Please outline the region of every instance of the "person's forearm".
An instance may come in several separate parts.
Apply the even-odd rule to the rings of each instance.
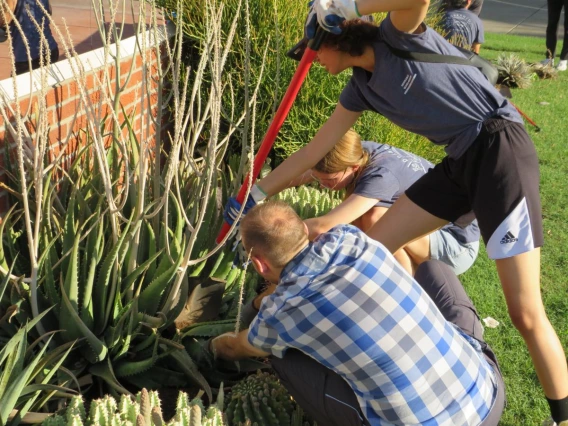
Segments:
[[[357,120],[362,113],[347,110],[339,103],[334,112],[316,134],[310,143],[293,154],[263,179],[257,181],[257,185],[270,197],[287,188],[290,183],[299,176],[303,174],[325,156]]]
[[[239,334],[229,333],[224,334],[214,339],[211,343],[213,352],[215,357],[228,360],[237,360],[252,357],[259,357],[268,356],[269,354],[254,347],[248,343],[247,334],[248,336],[248,329],[241,331]]]
[[[314,181],[314,180],[311,174],[311,169],[308,169],[308,170],[299,176],[294,179],[288,184],[287,188],[291,188],[303,185]]]
[[[394,11],[399,10],[406,10],[429,4],[429,0],[356,0],[357,8],[360,15],[368,15],[373,13]]]
[[[313,241],[316,237],[325,232],[329,231],[333,226],[338,225],[334,223],[328,223],[326,215],[320,217],[307,219],[304,221],[308,229],[309,234],[308,237],[310,241]]]
[[[422,32],[421,25],[426,15],[429,5],[429,0],[357,0],[356,2],[358,9],[360,15],[366,15],[378,12],[390,12],[390,18],[394,27],[400,31],[406,33]]]

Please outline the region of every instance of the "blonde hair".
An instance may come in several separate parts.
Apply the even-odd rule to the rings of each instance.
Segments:
[[[359,167],[352,182],[346,189],[348,196],[353,190],[356,182],[360,174],[367,165],[369,160],[369,154],[362,146],[360,135],[353,129],[349,129],[328,153],[312,168],[317,172],[330,174],[340,172],[345,170],[349,167]]]
[[[301,219],[289,205],[281,201],[269,201],[253,207],[241,221],[240,228],[243,245],[247,252],[251,251],[253,255],[260,255],[270,262],[271,266],[282,268],[289,262],[308,241],[304,223]]]

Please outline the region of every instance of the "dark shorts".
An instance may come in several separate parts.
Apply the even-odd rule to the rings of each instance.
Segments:
[[[477,218],[482,236],[486,244],[489,257],[493,259],[507,258],[530,251],[543,245],[543,231],[539,190],[539,166],[534,144],[521,124],[502,119],[490,119],[485,121],[481,132],[470,148],[458,159],[445,158],[407,190],[406,194],[411,201],[435,216],[462,225],[459,218],[466,217],[472,219],[471,210]]]

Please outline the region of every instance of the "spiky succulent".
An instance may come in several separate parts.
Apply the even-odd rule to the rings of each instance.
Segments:
[[[540,63],[536,63],[531,65],[532,71],[541,79],[554,79],[558,77],[558,71],[551,63],[545,64]]]
[[[327,213],[342,202],[340,193],[329,191],[321,191],[316,188],[306,186],[302,186],[297,188],[289,188],[279,193],[275,198],[285,202],[291,206],[302,219],[306,219],[323,215]]]
[[[248,422],[252,426],[289,426],[291,421],[290,413],[293,411],[293,404],[290,396],[287,391],[279,382],[275,376],[265,372],[258,372],[257,374],[249,376],[245,379],[233,387],[229,396],[229,400],[226,411],[226,414],[229,424],[241,426]]]
[[[511,87],[526,88],[530,86],[534,75],[535,75],[530,66],[521,58],[513,54],[508,55],[500,55],[497,59],[495,64],[499,72],[499,83]]]
[[[223,402],[223,390],[220,388],[217,404],[211,406],[205,411],[200,398],[189,401],[187,394],[183,392],[179,393],[176,406],[176,414],[169,422],[165,422],[162,416],[160,400],[157,392],[144,389],[137,394],[135,400],[123,394],[118,405],[114,398],[108,395],[101,399],[92,401],[88,418],[86,417],[85,410],[81,397],[74,397],[68,407],[64,415],[56,415],[45,420],[41,425],[48,426],[164,426],[225,426],[221,409]]]

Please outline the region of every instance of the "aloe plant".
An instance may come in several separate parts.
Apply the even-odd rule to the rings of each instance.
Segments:
[[[47,348],[54,336],[53,332],[43,336],[30,344],[28,340],[30,332],[37,323],[48,312],[44,312],[36,318],[26,323],[5,343],[0,351],[0,424],[4,425],[8,424],[17,425],[22,421],[33,424],[47,415],[40,412],[51,395],[56,394],[60,397],[72,397],[76,392],[66,386],[74,379],[71,373],[65,380],[56,374],[73,348],[74,342],[68,343],[48,352]],[[32,350],[41,338],[47,338],[47,344],[36,352]],[[0,292],[0,296],[6,287],[4,285]]]
[[[22,309],[15,314],[34,319],[32,333],[39,342],[26,359],[17,361],[26,372],[25,364],[74,345],[74,350],[61,366],[76,378],[67,385],[78,393],[98,388],[117,396],[137,387],[192,384],[203,388],[211,399],[212,389],[185,347],[175,324],[185,308],[194,309],[201,293],[190,298],[191,291],[204,291],[204,285],[194,285],[194,279],[203,283],[219,269],[218,276],[231,289],[236,278],[244,278],[245,272],[226,268],[233,258],[217,259],[224,245],[213,242],[222,222],[221,211],[233,180],[228,178],[223,158],[236,130],[242,138],[243,153],[253,152],[254,136],[246,137],[253,122],[258,81],[249,80],[250,64],[246,64],[243,75],[250,84],[246,107],[224,111],[221,99],[232,90],[230,81],[225,81],[223,71],[236,28],[248,29],[248,2],[244,0],[227,33],[221,30],[222,9],[217,2],[205,1],[202,16],[210,24],[199,45],[199,55],[193,69],[182,63],[181,29],[165,29],[156,23],[157,7],[140,8],[140,20],[152,22],[148,37],[138,33],[138,48],[144,52],[150,39],[163,39],[163,44],[154,46],[155,58],[141,53],[145,74],[141,84],[142,130],[134,130],[132,116],[128,116],[119,103],[125,83],[112,80],[110,67],[102,68],[98,82],[100,104],[88,95],[82,64],[67,41],[64,46],[82,99],[78,108],[87,112],[86,128],[78,134],[68,134],[62,142],[63,148],[79,137],[80,143],[69,159],[49,152],[49,113],[43,98],[48,88],[45,69],[39,71],[44,78],[39,95],[32,99],[33,112],[13,111],[8,103],[0,103],[0,111],[16,146],[8,173],[12,207],[0,223],[0,276],[20,285]],[[100,1],[93,4],[105,39],[104,55],[117,65],[121,63],[120,51],[109,44],[123,30],[115,25],[118,2],[110,0],[111,27],[106,29],[98,12],[104,8]],[[201,305],[202,314],[192,313],[180,327],[208,319],[235,317],[242,297],[227,298],[216,308]],[[1,325],[7,340],[18,333],[17,326],[6,321]],[[157,109],[143,101],[152,96],[151,88],[156,86]],[[161,124],[168,119],[173,123],[169,132],[161,132]],[[0,306],[12,306],[6,295],[0,298]],[[242,175],[246,166],[244,159],[239,170],[229,172]],[[54,30],[65,40],[65,35],[55,26]],[[40,123],[31,134],[32,124]],[[221,121],[227,124],[221,133]]]

